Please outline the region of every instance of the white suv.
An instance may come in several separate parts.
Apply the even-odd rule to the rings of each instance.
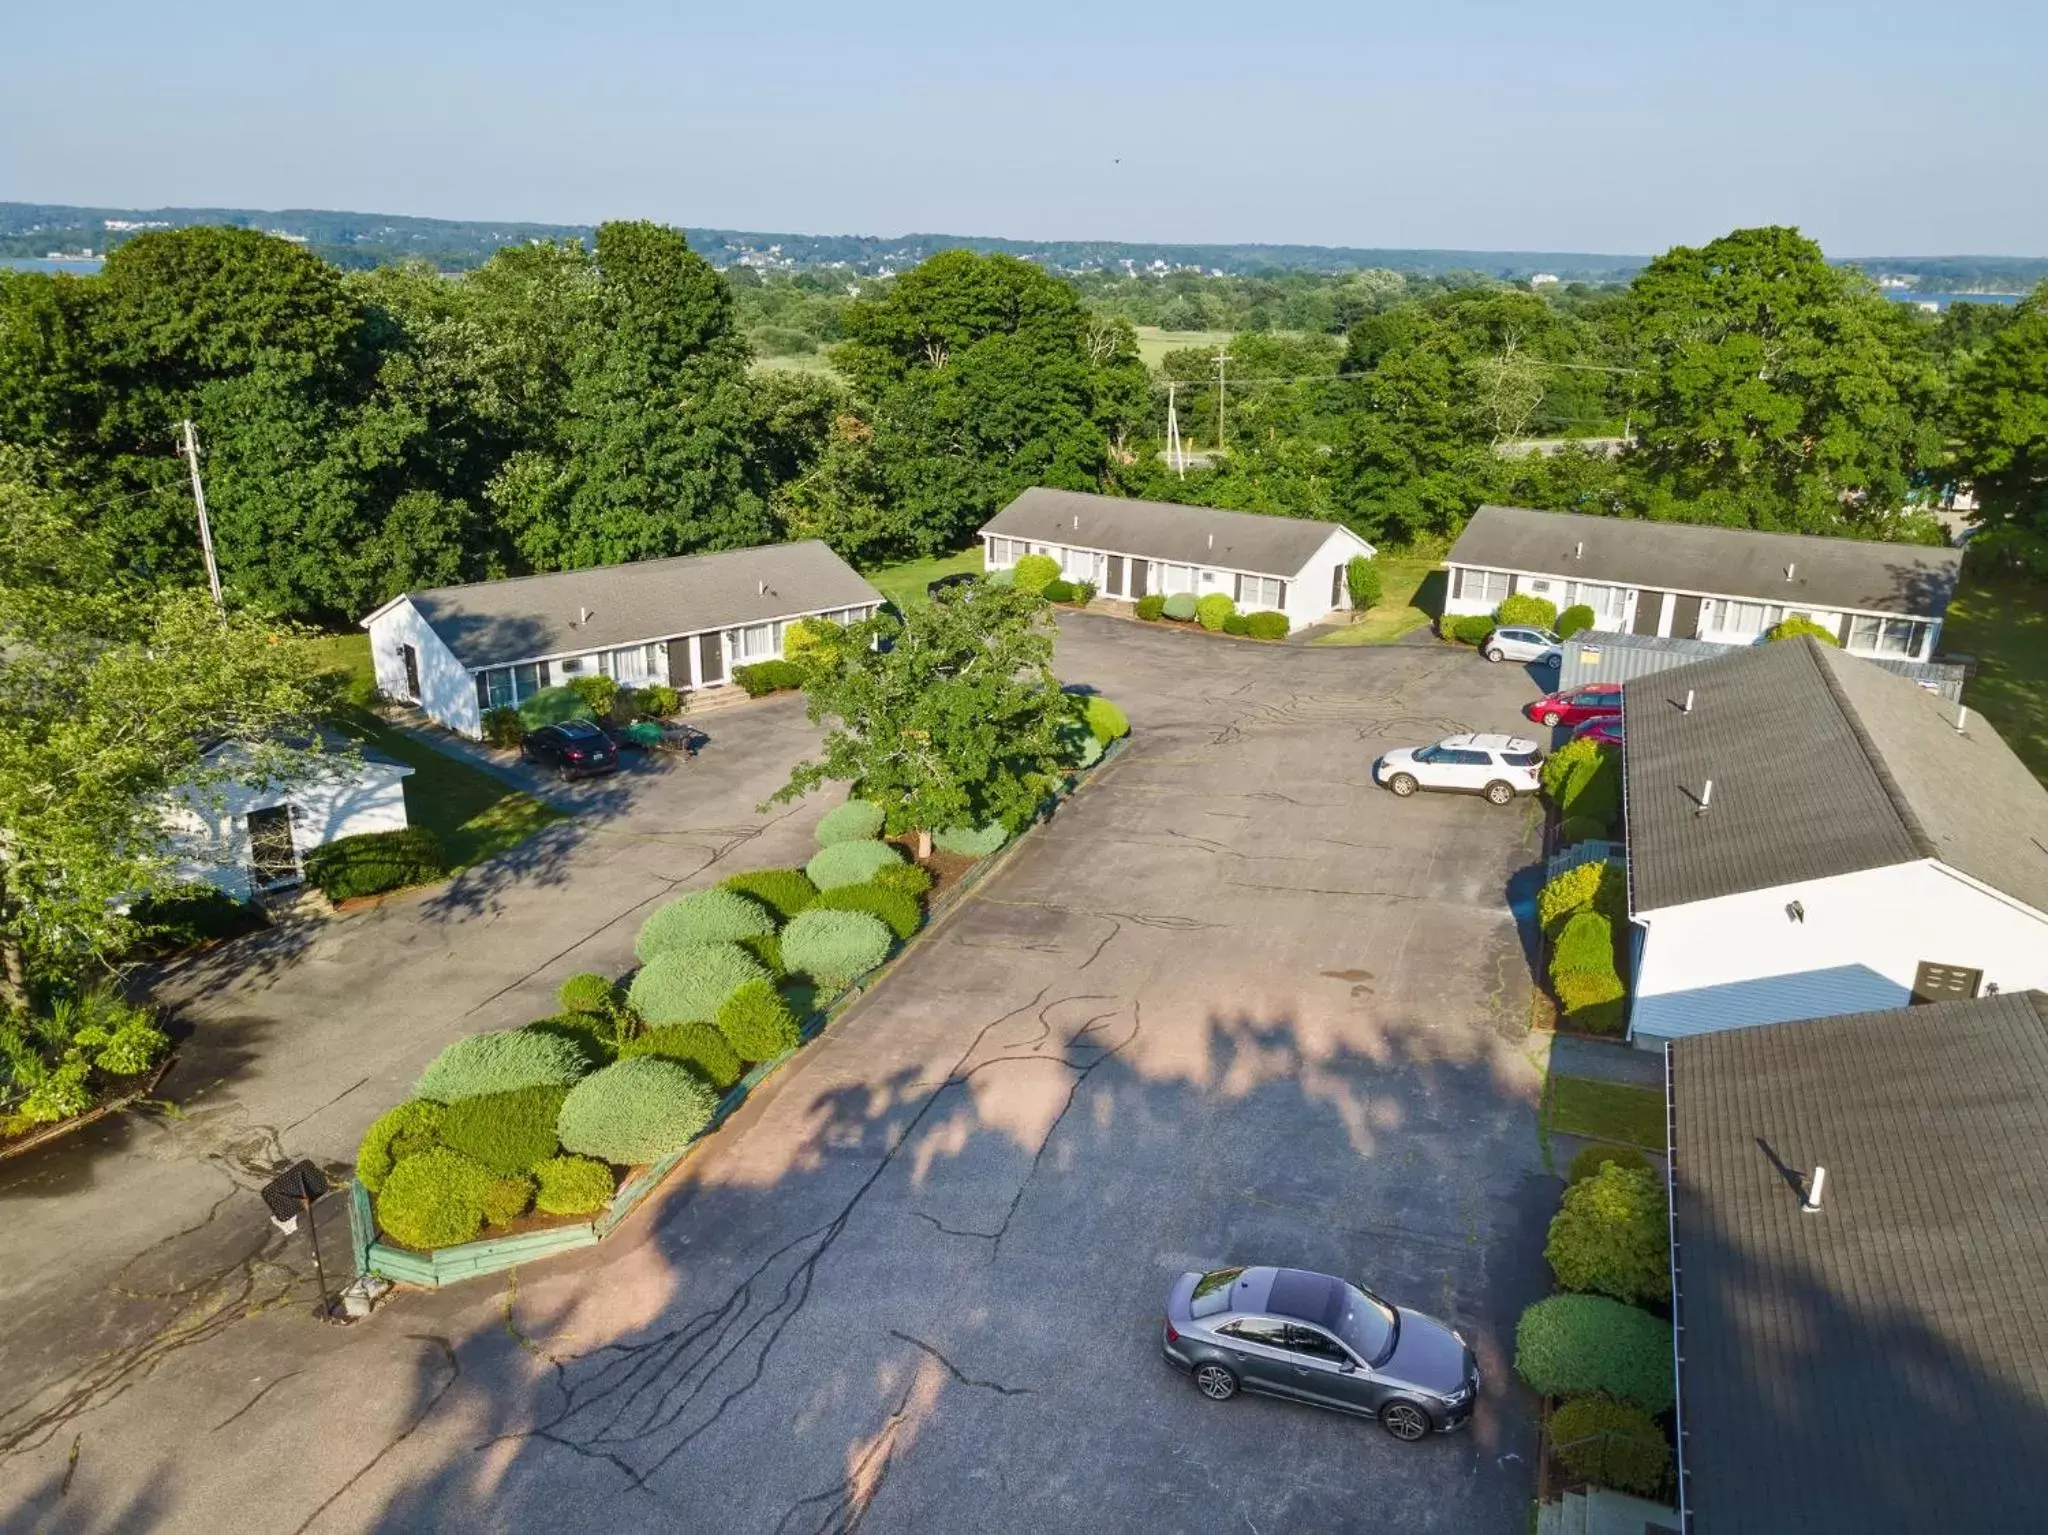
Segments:
[[[1511,626],[1496,628],[1488,638],[1482,650],[1485,660],[1496,663],[1506,660],[1532,663],[1544,666],[1557,666],[1561,664],[1561,641],[1555,633],[1543,628]]]
[[[1481,794],[1497,806],[1510,803],[1517,795],[1536,792],[1539,787],[1538,769],[1544,757],[1534,741],[1502,734],[1464,733],[1450,736],[1433,745],[1416,748],[1398,748],[1385,753],[1373,766],[1373,780],[1404,798],[1422,789]]]

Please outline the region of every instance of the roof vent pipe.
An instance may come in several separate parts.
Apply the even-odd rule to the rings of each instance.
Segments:
[[[1214,535],[1212,531],[1207,537],[1207,545],[1208,549],[1213,550],[1214,546]]]
[[[1710,778],[1705,780],[1697,802],[1697,812],[1703,814],[1707,812],[1711,803],[1713,788],[1713,782]]]
[[[1954,725],[1955,731],[1959,736],[1965,733],[1968,716],[1968,708],[1959,703]]]
[[[1584,545],[1583,540],[1577,542],[1575,549],[1575,559],[1583,559],[1583,555]]]
[[[1796,562],[1791,562],[1786,566],[1785,573],[1785,578],[1788,583],[1793,581],[1795,577],[1796,567]]]
[[[1682,707],[1682,713],[1690,714],[1693,708],[1695,696],[1695,690],[1688,687]]]
[[[1072,525],[1075,530],[1078,530],[1079,526],[1079,518],[1078,513],[1074,513]]]
[[[757,595],[766,596],[768,589],[765,580],[757,582]]]
[[[590,610],[586,607],[579,607],[579,612],[578,627],[587,625],[590,615]]]
[[[1817,1166],[1814,1170],[1801,1204],[1802,1213],[1816,1213],[1821,1209],[1826,1180],[1826,1167]]]

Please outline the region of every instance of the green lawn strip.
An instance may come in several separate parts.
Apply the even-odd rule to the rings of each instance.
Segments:
[[[1425,606],[1430,596],[1422,590],[1433,574],[1437,575],[1442,553],[1434,550],[1410,551],[1382,550],[1375,560],[1382,574],[1382,597],[1375,607],[1351,624],[1310,640],[1311,645],[1342,646],[1389,644],[1433,622],[1434,614]]]
[[[1654,1088],[1553,1074],[1549,1081],[1547,1096],[1548,1127],[1551,1131],[1601,1141],[1631,1145],[1659,1152],[1665,1149],[1665,1106],[1662,1092]]]
[[[1979,668],[1965,689],[1964,702],[1981,713],[2036,775],[2048,783],[2048,585],[2012,577],[1986,578],[1966,575],[1949,610],[1942,635],[1942,651],[1975,656]]]
[[[356,633],[319,636],[311,642],[313,648],[326,664],[326,669],[346,673],[351,683],[358,684],[366,691],[375,687],[375,678],[368,635],[365,631]]]
[[[924,604],[928,583],[943,576],[964,572],[980,572],[982,568],[982,547],[978,544],[955,554],[910,561],[863,572],[865,578],[899,607]]]
[[[504,852],[566,813],[518,790],[464,762],[446,754],[365,713],[353,710],[345,722],[351,731],[380,752],[415,769],[403,784],[410,824],[427,827],[439,836],[449,857],[452,871],[459,871]]]

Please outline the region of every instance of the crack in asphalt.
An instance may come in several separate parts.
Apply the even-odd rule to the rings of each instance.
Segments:
[[[285,1382],[303,1373],[303,1371],[292,1371],[276,1378],[261,1387],[242,1407],[225,1419],[214,1425],[210,1432],[217,1432],[241,1418],[252,1409],[271,1391]]]
[[[293,1531],[291,1535],[300,1535],[314,1524],[323,1514],[391,1453],[404,1443],[421,1427],[461,1377],[461,1365],[454,1348],[447,1338],[436,1334],[406,1334],[415,1341],[432,1344],[439,1350],[448,1370],[447,1376],[405,1427],[314,1509]]]
[[[855,1535],[883,1484],[894,1455],[895,1440],[917,1383],[914,1374],[871,1444],[861,1453],[838,1483],[824,1491],[801,1499],[788,1508],[776,1525],[777,1535]],[[791,1522],[813,1507],[821,1512],[819,1521],[797,1532]]]
[[[957,1382],[965,1386],[991,1391],[1005,1397],[1036,1395],[1035,1388],[1007,1386],[1001,1383],[968,1376],[939,1349],[924,1340],[899,1330],[891,1328],[890,1335],[915,1347],[943,1366]]]

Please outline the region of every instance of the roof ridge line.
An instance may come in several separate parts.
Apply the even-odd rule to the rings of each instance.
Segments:
[[[1939,860],[1944,855],[1921,821],[1872,736],[1830,666],[1819,653],[1820,640],[1803,635],[1798,642],[1806,651],[1808,664],[1812,666],[1869,764],[1908,836],[1923,856]]]
[[[553,571],[532,571],[517,575],[492,577],[429,588],[408,589],[399,593],[383,606],[404,598],[430,596],[436,593],[468,590],[480,587],[500,588],[526,582],[580,575],[593,575],[613,571],[734,554],[793,548],[808,544],[823,543],[822,539],[813,537],[802,539],[788,539],[723,549],[707,549],[672,555],[616,561],[605,564]]]

